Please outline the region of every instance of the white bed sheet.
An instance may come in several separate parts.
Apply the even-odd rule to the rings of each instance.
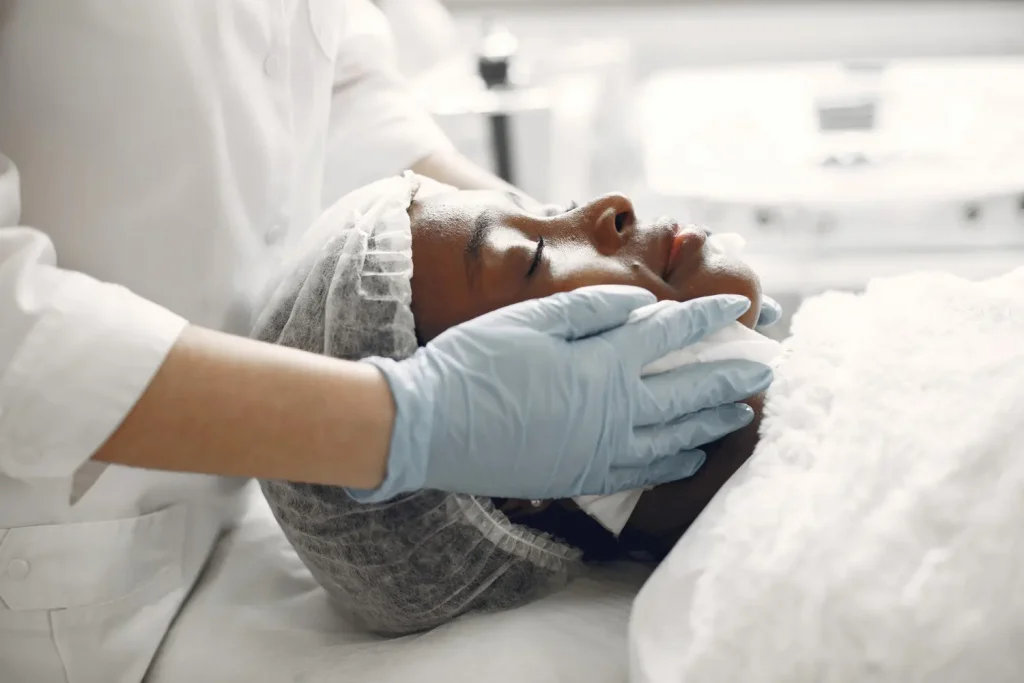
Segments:
[[[224,538],[165,642],[147,678],[148,683],[219,683],[269,681],[392,683],[527,683],[551,682],[620,683],[628,678],[627,624],[631,601],[648,574],[642,567],[625,564],[597,571],[573,583],[567,590],[527,606],[500,614],[470,615],[429,633],[394,639],[381,639],[360,631],[329,607],[326,597],[286,541],[261,496],[254,490],[248,514],[235,530]]]
[[[1024,267],[1005,276],[977,283],[934,272],[873,281],[862,295],[832,292],[806,301],[793,320],[793,332],[767,398],[756,453],[726,483],[642,589],[635,602],[630,634],[634,683],[803,683],[869,681],[873,683],[1020,683],[1024,669],[1024,544],[1021,533],[1024,497]]]

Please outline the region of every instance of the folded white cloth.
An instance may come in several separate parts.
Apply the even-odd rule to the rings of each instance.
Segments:
[[[767,397],[760,442],[752,458],[726,484],[646,584],[635,602],[630,635],[632,680],[645,683],[742,681],[753,683],[840,681],[904,682],[1019,681],[1024,667],[1024,592],[1022,588],[1024,498],[1024,268],[981,284],[934,273],[874,281],[862,295],[830,293],[808,301],[794,318],[793,331]]]

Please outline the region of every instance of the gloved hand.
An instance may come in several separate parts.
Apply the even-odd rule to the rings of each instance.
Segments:
[[[639,322],[623,325],[632,310],[655,302],[651,293],[631,287],[601,286],[519,303],[451,328],[404,361],[366,359],[384,372],[397,407],[384,485],[374,491],[349,491],[358,501],[377,502],[420,488],[520,499],[542,499],[606,493],[657,484],[691,475],[703,463],[704,453],[696,449],[750,423],[754,414],[748,406],[735,403],[765,389],[772,379],[769,367],[746,361],[729,361],[693,366],[641,379],[641,367],[730,323],[749,308],[749,300],[734,295],[710,297],[683,303],[665,302]]]
[[[760,308],[758,319],[755,326],[758,330],[769,327],[777,323],[781,319],[783,312],[781,305],[769,296],[762,296],[761,309]]]

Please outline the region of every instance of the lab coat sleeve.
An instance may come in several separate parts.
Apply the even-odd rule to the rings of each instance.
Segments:
[[[57,268],[54,244],[40,231],[18,225],[20,218],[19,178],[15,165],[0,153],[0,475],[22,480],[42,478],[71,478],[117,428],[147,386],[186,324],[183,319],[119,286],[99,282],[82,274]]]
[[[368,0],[352,0],[344,3],[338,39],[328,138],[323,200],[326,206],[353,189],[409,168],[416,162],[436,152],[453,150],[453,146],[399,71],[393,36],[385,15]]]

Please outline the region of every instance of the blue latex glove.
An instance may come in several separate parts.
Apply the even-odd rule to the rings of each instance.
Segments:
[[[761,329],[769,327],[775,324],[781,319],[783,312],[781,305],[769,296],[762,296],[762,304],[756,324],[756,329]]]
[[[685,303],[663,302],[656,312],[635,323],[623,325],[632,310],[655,302],[652,294],[632,287],[601,286],[525,302],[493,312],[446,331],[407,360],[367,359],[385,374],[395,400],[396,412],[385,483],[376,491],[349,491],[356,500],[375,502],[423,488],[509,498],[542,499],[606,493],[662,483],[692,475],[705,459],[700,447],[750,423],[754,411],[738,402],[767,388],[772,375],[768,367],[743,360],[688,366],[666,374],[641,378],[641,367],[730,323],[749,308],[749,300],[733,295],[704,298]]]

